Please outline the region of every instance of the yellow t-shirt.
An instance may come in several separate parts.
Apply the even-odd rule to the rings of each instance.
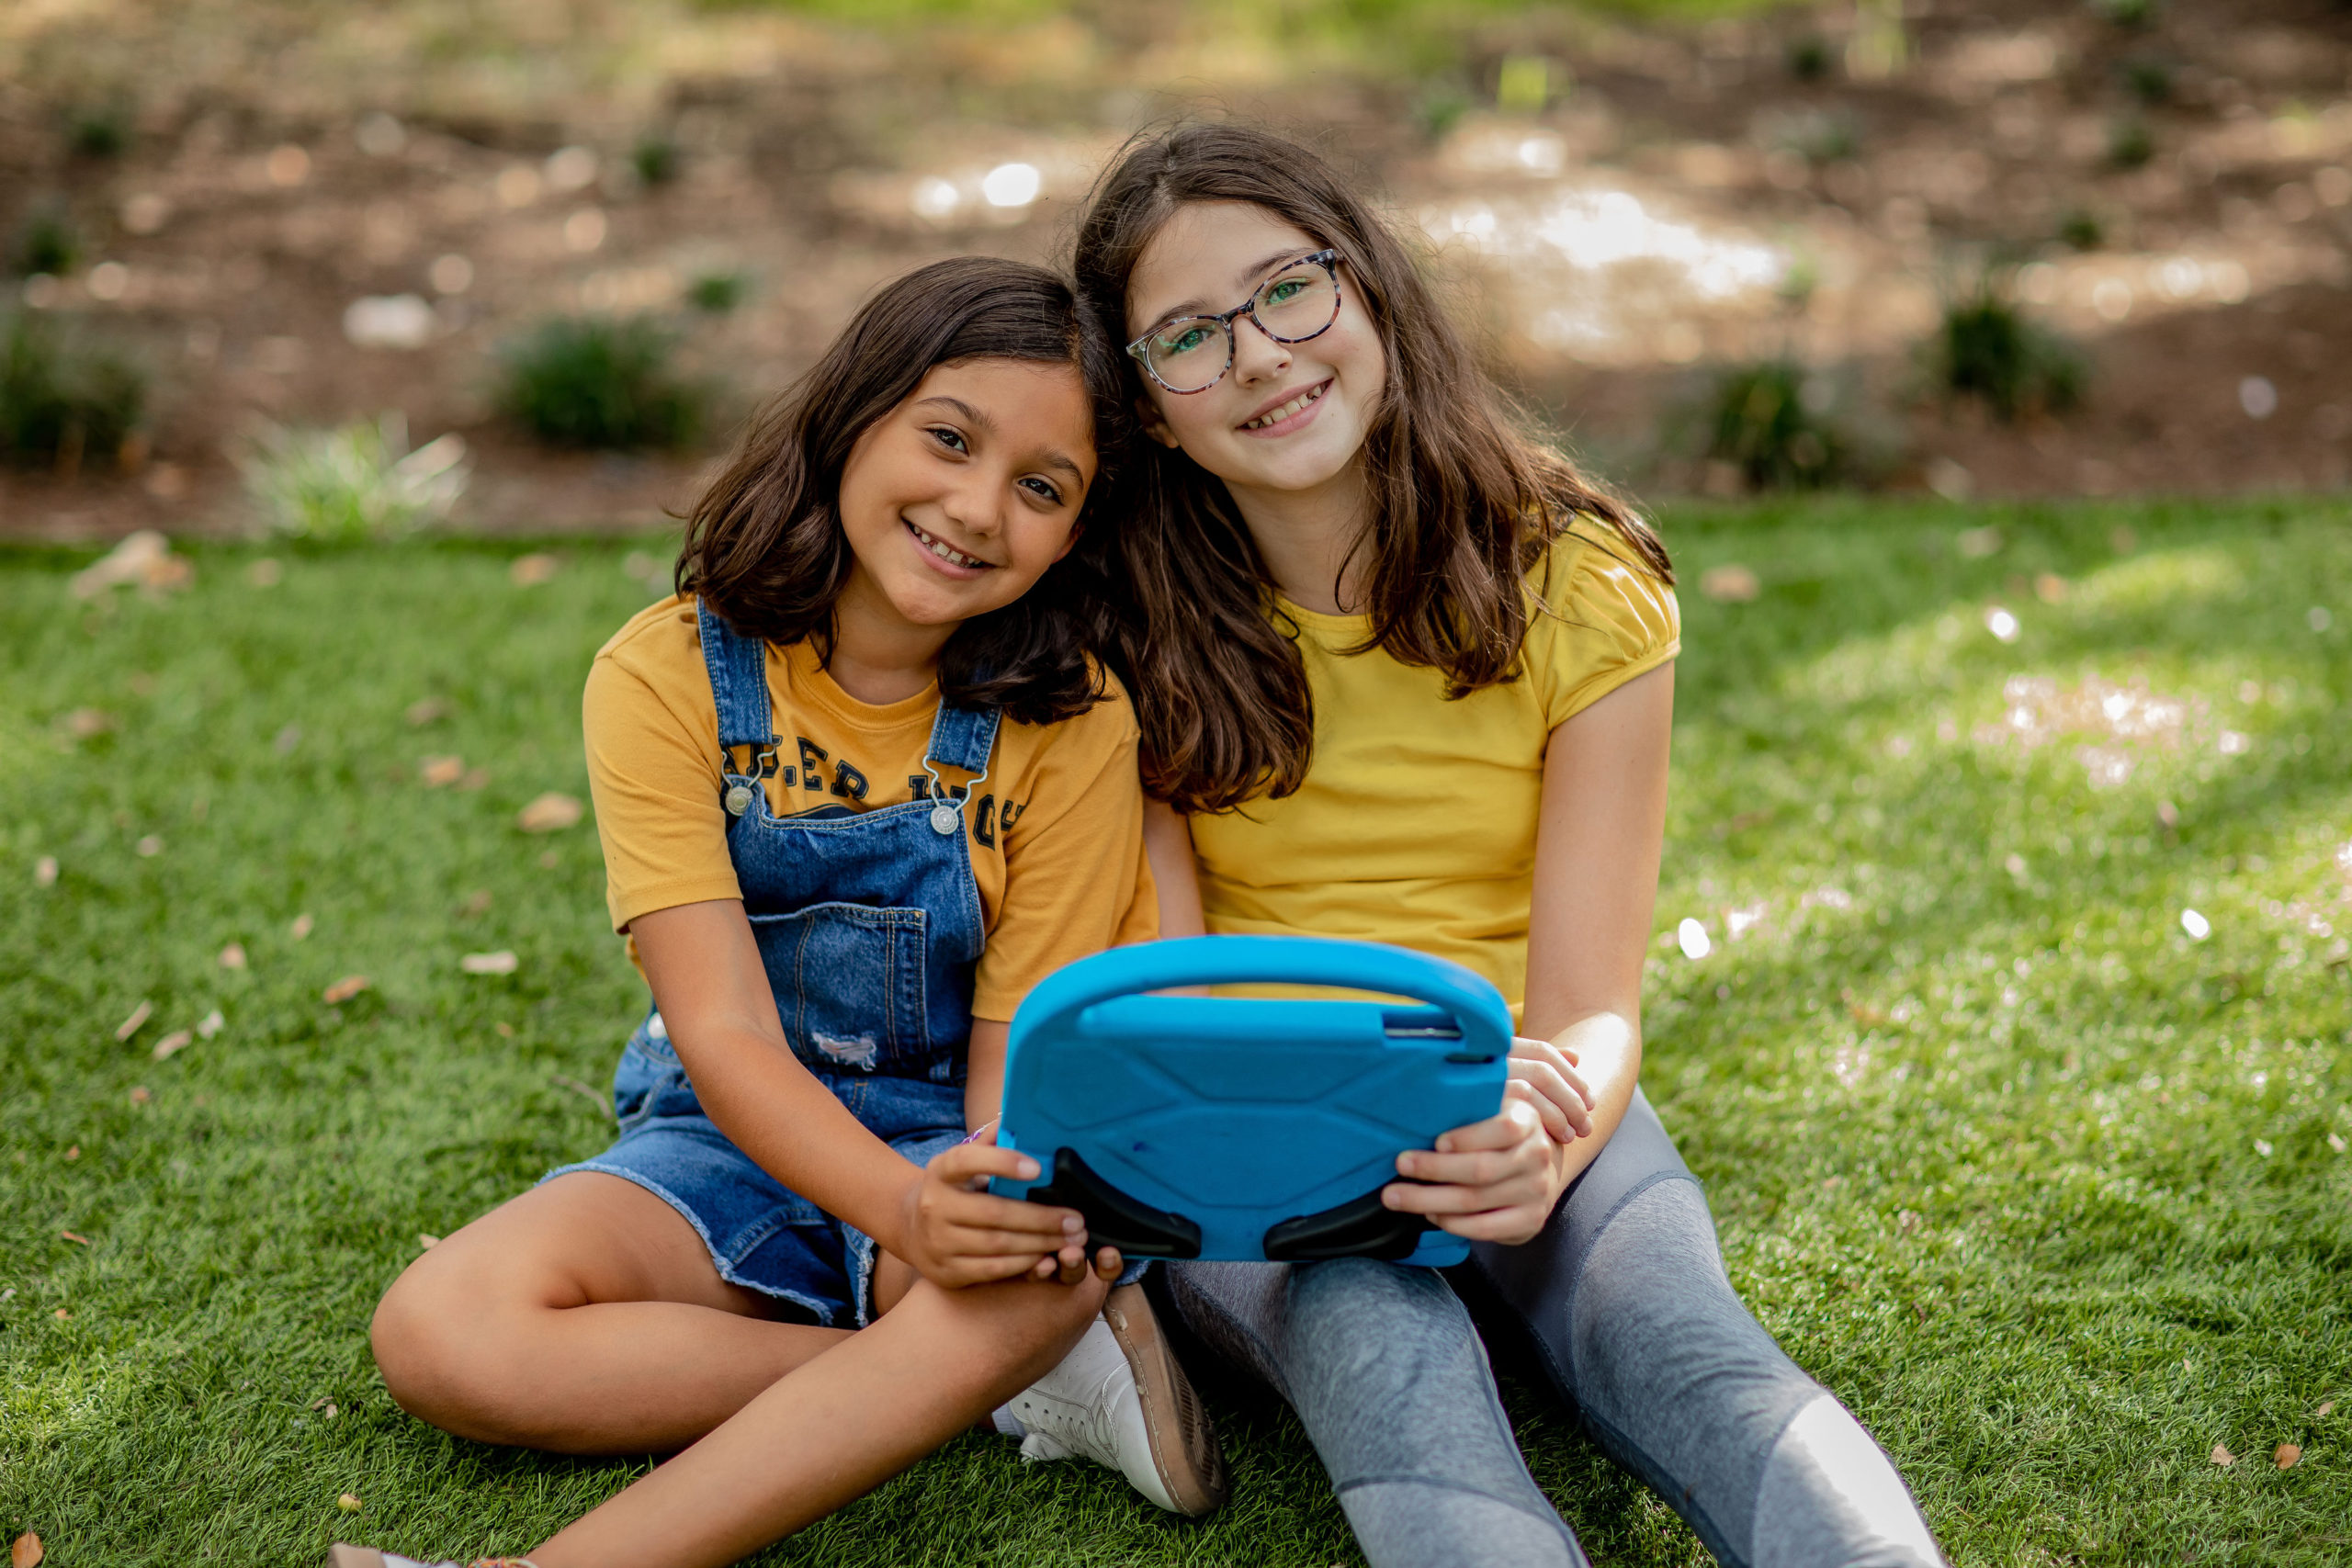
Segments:
[[[1125,692],[1113,680],[1110,699],[1059,725],[1001,724],[985,781],[965,814],[986,938],[976,977],[975,1016],[1007,1021],[1030,987],[1060,965],[1105,948],[1157,936],[1157,899],[1141,848],[1142,801],[1136,758],[1138,731]],[[727,846],[716,706],[691,600],[672,596],[637,614],[595,655],[583,696],[583,724],[592,792],[607,869],[607,903],[616,930],[664,907],[741,897]],[[938,702],[936,687],[888,705],[862,703],[842,691],[804,643],[765,649],[778,769],[764,784],[771,809],[782,817],[830,807],[864,811],[910,800],[931,784],[923,762]],[[970,784],[970,774],[942,765],[939,778],[949,788]]]
[[[1314,751],[1308,776],[1295,794],[1191,819],[1207,929],[1219,933],[1317,934],[1391,942],[1459,962],[1491,979],[1516,1009],[1523,998],[1530,900],[1545,750],[1553,729],[1609,692],[1679,654],[1679,608],[1672,590],[1639,565],[1622,543],[1600,544],[1572,532],[1553,546],[1547,592],[1541,563],[1527,580],[1555,614],[1532,610],[1523,642],[1521,677],[1448,703],[1441,670],[1404,665],[1381,649],[1343,657],[1368,636],[1367,618],[1316,614],[1280,600],[1280,612],[1295,622],[1314,705]]]

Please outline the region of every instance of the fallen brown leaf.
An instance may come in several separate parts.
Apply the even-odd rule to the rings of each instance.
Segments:
[[[68,1309],[61,1307],[54,1311],[53,1315],[58,1321],[69,1321],[72,1315]]]
[[[250,564],[246,570],[246,580],[253,586],[263,588],[274,587],[282,581],[283,572],[280,563],[273,558],[260,558]]]
[[[487,889],[479,889],[469,895],[458,911],[461,918],[471,919],[487,912],[492,902],[492,893]]]
[[[552,851],[547,851],[540,855],[538,863],[542,869],[551,871],[559,869],[561,859]]]
[[[37,1568],[43,1560],[45,1554],[40,1537],[28,1530],[15,1539],[11,1544],[10,1553],[11,1568]]]
[[[344,1493],[337,1498],[337,1507],[343,1511],[355,1513],[362,1510],[363,1505],[359,1497],[353,1494]]]
[[[2282,1443],[2274,1451],[2274,1462],[2277,1468],[2283,1470],[2293,1468],[2300,1461],[2302,1451],[2301,1446],[2291,1443]]]
[[[339,1414],[338,1406],[331,1402],[323,1405],[322,1417],[328,1420],[335,1419]]]
[[[2036,596],[2045,604],[2060,604],[2068,596],[2069,585],[2064,578],[2052,573],[2044,572],[2037,576],[2033,584]]]
[[[2234,1464],[2236,1458],[2223,1444],[2218,1443],[2212,1449],[2211,1456],[2211,1461],[2218,1466],[2228,1467]]]
[[[412,704],[404,712],[405,720],[413,727],[424,727],[447,715],[450,711],[450,705],[444,699],[437,697],[427,697]]]
[[[578,799],[560,792],[542,793],[524,807],[516,817],[517,826],[526,832],[541,833],[565,829],[576,825],[583,816],[583,807]]]
[[[87,739],[107,732],[115,727],[112,716],[102,710],[85,707],[73,710],[61,720],[64,728],[74,739]]]
[[[516,954],[510,950],[464,954],[459,961],[463,972],[471,975],[492,976],[512,974],[517,969],[518,962]]]
[[[125,536],[110,553],[70,579],[70,590],[76,598],[90,599],[116,586],[130,584],[157,589],[183,586],[193,574],[187,559],[172,555],[168,538],[157,530],[142,529]]]
[[[219,965],[226,969],[242,971],[248,967],[248,954],[241,942],[232,941],[221,949],[218,958]]]
[[[491,779],[489,768],[482,766],[477,766],[467,771],[458,782],[457,787],[466,792],[477,791],[487,786]]]
[[[291,940],[299,942],[307,939],[314,928],[313,919],[307,911],[298,915],[289,927],[289,935]]]
[[[173,1032],[158,1041],[152,1054],[155,1061],[164,1061],[192,1043],[195,1037],[193,1032],[186,1030]]]
[[[2335,1402],[2332,1399],[2322,1404],[2313,1413],[2314,1418],[2324,1418],[2330,1415],[2335,1407]]]
[[[493,1026],[495,1031],[501,1037],[510,1039],[514,1037],[515,1032],[512,1024],[503,1021],[499,1021]]]
[[[151,1000],[142,1000],[115,1031],[115,1038],[119,1042],[128,1042],[151,1017],[153,1010]]]
[[[440,1244],[442,1237],[427,1233],[418,1233],[417,1240],[423,1248],[429,1249]]]
[[[81,1156],[81,1151],[78,1145],[73,1145],[68,1147],[62,1157],[69,1162],[77,1161]]]
[[[465,766],[462,757],[444,754],[425,756],[419,763],[419,776],[427,788],[438,788],[457,782],[464,775]]]
[[[196,1026],[195,1032],[198,1038],[210,1039],[219,1033],[225,1025],[225,1019],[220,1010],[215,1009],[207,1014]]]
[[[1701,576],[1700,589],[1702,595],[1712,600],[1725,603],[1751,603],[1760,595],[1761,582],[1757,573],[1746,566],[1735,563],[1727,563],[1706,570]]]
[[[532,553],[517,558],[510,566],[510,578],[516,586],[530,587],[544,584],[557,574],[561,562],[555,555],[544,553]]]
[[[330,985],[322,993],[322,1000],[329,1005],[337,1005],[349,1000],[368,989],[372,983],[368,976],[353,975],[344,977]]]
[[[53,886],[59,878],[59,863],[55,856],[43,855],[36,861],[34,876],[37,887],[48,887]]]
[[[87,1237],[68,1230],[61,1230],[59,1234],[62,1239],[78,1245],[86,1246],[92,1245]]]
[[[152,1092],[144,1086],[134,1086],[130,1093],[130,1099],[133,1104],[143,1104],[152,1101]]]

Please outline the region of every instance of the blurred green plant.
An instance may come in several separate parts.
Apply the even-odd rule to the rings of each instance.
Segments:
[[[1853,115],[1845,109],[1799,112],[1779,120],[1772,130],[1773,144],[1799,153],[1807,163],[1816,166],[1854,157],[1860,146],[1860,129]]]
[[[75,476],[87,460],[119,456],[137,426],[146,400],[147,379],[136,365],[110,350],[81,344],[50,318],[21,310],[9,317],[0,334],[0,459],[20,466],[46,466],[66,477]]]
[[[668,184],[677,176],[682,162],[681,151],[675,141],[664,133],[648,133],[637,141],[631,152],[631,166],[640,181],[649,187]]]
[[[1835,398],[1835,385],[1826,378],[1785,358],[1730,368],[1716,381],[1710,401],[1708,457],[1734,465],[1750,489],[1815,489],[1836,481],[1844,473],[1851,455],[1850,444],[1830,415]]]
[[[549,318],[503,350],[503,410],[542,440],[560,446],[598,448],[671,446],[685,442],[698,425],[704,400],[698,389],[673,375],[670,363],[674,344],[671,333],[652,319],[586,316]]]
[[[1979,397],[1998,418],[2008,422],[2029,413],[2059,412],[2080,402],[2086,378],[2085,364],[2076,350],[2058,335],[2028,318],[2015,300],[2007,268],[1988,268],[1967,290],[1946,305],[1930,353],[1933,377],[1944,394]]]
[[[2151,161],[2155,150],[2153,133],[2144,119],[2134,115],[2120,118],[2110,126],[2107,152],[2110,162],[2116,168],[2127,170],[2142,167]]]
[[[2136,29],[2152,26],[2156,19],[2160,7],[2159,0],[2090,0],[2090,9],[2108,21],[2119,27]]]
[[[71,272],[81,254],[81,240],[64,204],[52,198],[36,201],[19,222],[7,255],[10,270],[23,276],[42,274],[62,276]]]
[[[399,538],[446,516],[466,486],[465,442],[453,432],[410,451],[404,416],[393,412],[374,422],[357,422],[331,430],[274,426],[265,430],[240,460],[247,493],[265,528],[275,536],[309,543],[346,545]]]
[[[2058,227],[2057,235],[2061,242],[2077,251],[2098,250],[2105,242],[2104,227],[2096,213],[2086,208],[2078,207],[2066,211]]]
[[[1474,107],[1474,100],[1457,81],[1442,79],[1425,85],[1415,100],[1412,111],[1415,122],[1426,139],[1433,142],[1442,140]]]
[[[749,295],[749,278],[742,272],[732,270],[715,270],[699,274],[691,279],[684,291],[687,302],[696,310],[708,315],[725,315],[736,310]]]
[[[76,156],[97,159],[118,157],[129,147],[131,131],[131,115],[127,106],[118,102],[78,106],[66,116],[65,137],[69,151]]]
[[[2130,95],[2143,105],[2153,107],[2170,102],[2174,92],[2174,73],[2171,65],[2163,60],[2143,56],[2125,61],[2120,67],[2122,82]]]
[[[1832,59],[1830,47],[1826,39],[1818,33],[1806,33],[1792,39],[1787,48],[1786,62],[1790,74],[1800,83],[1816,83],[1826,79],[1829,73]]]

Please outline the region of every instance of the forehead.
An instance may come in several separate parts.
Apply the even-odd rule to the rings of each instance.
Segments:
[[[1320,241],[1271,210],[1247,202],[1189,203],[1177,209],[1148,243],[1130,277],[1127,297],[1129,326],[1139,331],[1182,305],[1220,310],[1233,305],[1258,279],[1258,266],[1274,255],[1318,248]]]
[[[1025,457],[1052,451],[1073,460],[1091,479],[1095,464],[1092,400],[1075,366],[996,357],[940,364],[927,371],[907,401],[910,406],[930,399],[951,398],[970,407],[994,428],[995,437]]]

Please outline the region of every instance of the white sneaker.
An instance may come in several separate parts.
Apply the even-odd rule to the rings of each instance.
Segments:
[[[1213,1512],[1225,1502],[1227,1482],[1213,1427],[1160,1331],[1140,1284],[1114,1289],[1101,1316],[1059,1365],[1009,1403],[1028,1433],[1020,1449],[1023,1459],[1039,1462],[1082,1456],[1118,1471],[1146,1497],[1162,1509],[1197,1517]]]

